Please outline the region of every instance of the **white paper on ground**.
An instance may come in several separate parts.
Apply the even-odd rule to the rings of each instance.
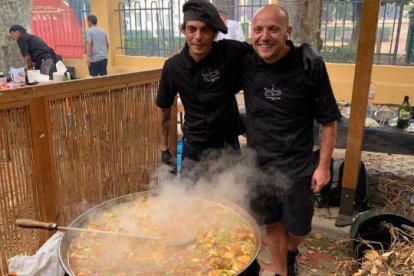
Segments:
[[[65,273],[59,261],[58,254],[59,256],[59,245],[64,233],[60,232],[56,232],[52,237],[47,240],[41,248],[37,251],[35,255],[31,256],[24,256],[22,255],[13,257],[8,260],[8,267],[9,273],[14,272],[19,276],[63,276]]]

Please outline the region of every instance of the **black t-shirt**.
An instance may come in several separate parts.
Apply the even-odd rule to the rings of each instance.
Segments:
[[[327,73],[324,66],[324,77],[317,82],[310,80],[303,67],[302,56],[300,50],[296,49],[292,43],[288,42],[291,49],[285,57],[272,64],[267,64],[252,51],[246,55],[242,62],[243,72],[243,85],[247,117],[246,125],[248,146],[257,150],[258,164],[261,168],[272,171],[279,171],[293,177],[309,176],[313,173],[312,152],[314,143],[313,138],[313,125],[315,120],[319,123],[325,123],[338,120],[341,116],[336,103]]]
[[[172,106],[177,92],[185,109],[185,119],[183,130],[187,143],[202,147],[222,147],[225,142],[232,143],[237,136],[243,130],[235,95],[240,89],[240,64],[242,56],[252,47],[248,44],[235,41],[222,40],[214,43],[212,49],[206,58],[196,63],[189,55],[187,46],[178,54],[167,60],[164,65],[159,87],[156,103],[160,108],[168,108]]]
[[[22,33],[18,39],[17,42],[19,46],[22,56],[29,54],[32,61],[36,63],[36,67],[40,67],[42,60],[50,57],[54,59],[54,51],[46,45],[44,41],[37,36],[26,33]]]

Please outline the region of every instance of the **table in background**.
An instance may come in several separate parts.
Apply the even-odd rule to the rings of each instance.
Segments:
[[[383,127],[369,128],[365,127],[364,139],[362,147],[362,151],[380,152],[393,154],[414,155],[414,133],[409,133],[401,129],[384,125]],[[343,117],[338,123],[336,144],[335,148],[346,148],[346,143],[349,120]],[[315,131],[315,144],[319,144],[318,133],[319,125],[315,123],[314,127]]]

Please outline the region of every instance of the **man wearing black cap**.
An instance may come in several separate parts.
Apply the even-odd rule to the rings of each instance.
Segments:
[[[54,78],[52,73],[56,71],[55,63],[61,58],[56,55],[52,48],[51,48],[40,38],[34,35],[27,33],[26,29],[20,25],[14,25],[10,27],[9,32],[13,40],[15,40],[18,44],[22,55],[29,69],[33,68],[40,70],[41,74],[49,75],[50,79]]]
[[[183,162],[182,169],[183,173],[189,170],[187,159],[194,161],[199,161],[202,153],[210,149],[220,149],[227,145],[235,149],[239,149],[238,135],[244,132],[238,109],[237,103],[234,95],[240,90],[237,78],[239,68],[238,64],[241,57],[252,46],[234,41],[222,42],[214,42],[215,37],[219,31],[226,33],[227,29],[220,17],[216,8],[208,2],[203,0],[191,0],[183,5],[184,22],[180,28],[186,38],[186,44],[182,51],[166,61],[163,70],[156,102],[162,112],[162,139],[160,147],[163,163],[172,164],[172,159],[167,147],[167,142],[171,112],[170,108],[173,104],[176,95],[178,92],[185,110],[183,156]]]

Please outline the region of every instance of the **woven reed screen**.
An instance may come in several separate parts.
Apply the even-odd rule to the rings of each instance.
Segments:
[[[154,84],[143,84],[126,88],[112,89],[97,93],[83,95],[50,101],[49,104],[52,124],[54,160],[59,188],[59,200],[61,208],[61,221],[66,224],[91,207],[108,199],[134,192],[146,190],[159,160],[159,156],[157,135],[158,127],[156,120],[157,109],[154,103],[154,96],[158,86]]]
[[[35,218],[35,208],[33,202],[33,159],[31,153],[31,144],[27,119],[28,110],[27,106],[0,110],[0,253],[3,275],[5,275],[6,263],[6,259],[18,254],[29,254],[36,250],[39,244],[34,231],[27,231],[21,232],[17,230],[14,224],[15,219],[20,217]]]
[[[158,110],[155,104],[155,100],[161,69],[152,71],[135,73],[47,85],[31,88],[23,88],[0,95],[0,258],[1,270],[4,275],[7,271],[6,259],[19,254],[33,254],[48,236],[37,231],[15,228],[14,223],[17,218],[28,218],[49,221],[56,221],[62,225],[68,224],[75,218],[88,209],[104,201],[123,195],[148,189],[150,184],[157,181],[152,177],[159,165],[160,157],[158,146]],[[175,127],[173,129],[169,146],[175,151],[176,142]],[[171,125],[176,125],[175,116]]]

